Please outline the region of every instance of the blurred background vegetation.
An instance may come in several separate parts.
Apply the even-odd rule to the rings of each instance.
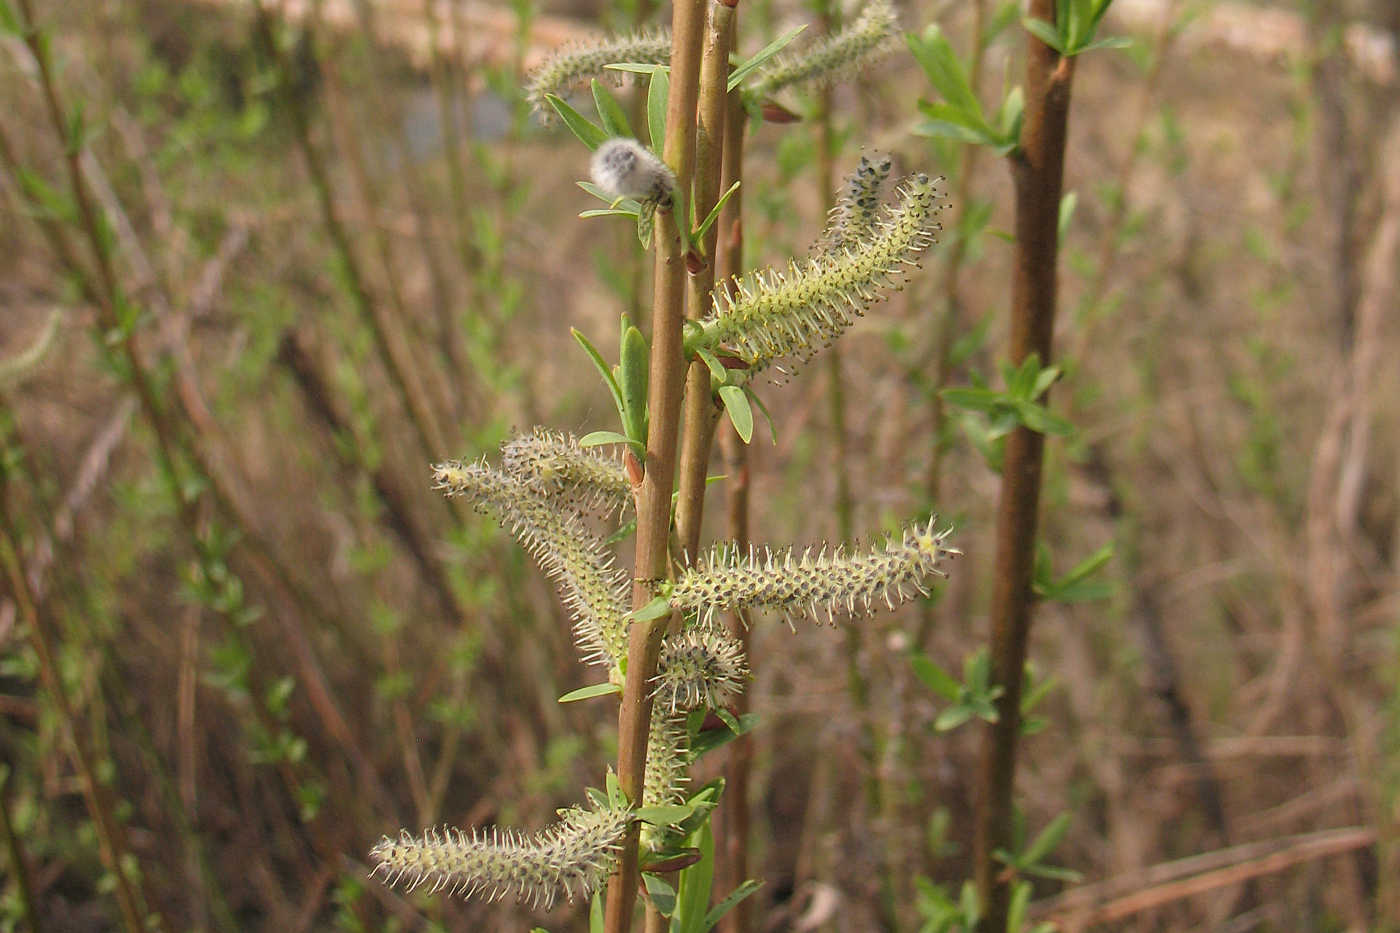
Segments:
[[[103,930],[155,922],[165,930],[580,929],[580,904],[537,915],[517,906],[399,895],[366,878],[368,847],[400,826],[543,825],[616,759],[613,706],[555,702],[587,681],[553,592],[505,533],[428,488],[434,459],[479,456],[533,423],[580,433],[613,427],[608,395],[568,333],[573,326],[602,340],[648,289],[627,223],[578,219],[587,154],[566,132],[532,117],[520,91],[527,68],[561,43],[658,15],[586,0],[505,3],[323,0],[264,9],[240,0],[34,0],[45,41],[23,40],[24,11],[10,0],[0,50],[0,408],[4,581],[0,586],[0,807],[7,850],[0,863],[0,929]],[[1036,710],[1045,727],[1026,742],[1018,792],[1031,834],[1062,812],[1073,820],[1053,859],[1084,881],[1039,880],[1032,914],[1077,929],[1351,930],[1400,928],[1400,552],[1397,283],[1400,266],[1400,8],[1388,0],[1264,4],[1117,0],[1105,30],[1135,43],[1080,60],[1070,126],[1055,408],[1078,431],[1050,445],[1042,526],[1051,580],[1111,543],[1114,556],[1089,586],[1042,605],[1031,655],[1054,686]],[[949,704],[916,677],[915,655],[956,673],[984,640],[997,478],[977,450],[977,422],[937,403],[939,386],[997,379],[1008,278],[1009,182],[1001,160],[914,133],[927,80],[904,46],[831,97],[836,170],[849,172],[862,148],[893,154],[898,170],[944,174],[955,202],[922,274],[843,342],[844,427],[832,430],[830,368],[815,364],[766,397],[779,437],[756,436],[751,465],[754,537],[775,542],[837,539],[837,484],[849,485],[852,529],[866,539],[930,508],[957,522],[962,559],[934,602],[839,629],[754,628],[755,818],[756,930],[932,929],[939,895],[965,879],[979,725],[936,729]],[[752,129],[744,185],[750,266],[802,253],[820,228],[829,183],[820,178],[818,120]],[[921,0],[900,6],[905,30],[936,23],[977,66],[984,97],[998,100],[1025,44],[1015,4]],[[746,52],[814,14],[792,0],[746,0],[739,13]]]

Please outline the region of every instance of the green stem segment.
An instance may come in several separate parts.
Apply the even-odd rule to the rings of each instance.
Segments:
[[[666,577],[671,504],[685,367],[680,344],[684,314],[685,271],[678,225],[690,220],[668,209],[658,212],[649,382],[651,391],[645,474],[639,491],[633,599],[637,609],[652,601],[650,581]],[[679,0],[673,5],[671,78],[667,106],[667,130],[664,157],[676,176],[680,191],[687,191],[694,172],[696,111],[705,10],[704,0]],[[633,623],[629,633],[628,662],[619,717],[618,774],[621,788],[633,803],[641,800],[652,706],[650,686],[669,619]],[[605,924],[606,933],[629,933],[639,879],[639,829],[634,823],[623,841],[618,866],[609,883]]]
[[[978,928],[981,933],[1004,932],[1011,888],[993,854],[998,849],[1012,849],[1012,801],[1020,720],[1021,687],[1034,602],[1031,586],[1045,436],[1021,427],[1007,437],[998,510],[995,580],[991,607],[993,686],[1004,690],[997,702],[999,720],[987,727],[978,784],[981,789],[975,820],[975,873],[984,911]],[[1020,148],[1009,157],[1016,202],[1016,247],[1013,281],[1009,357],[1016,366],[1034,352],[1046,365],[1050,362],[1055,311],[1058,224],[1074,58],[1063,58],[1035,37],[1028,35],[1025,123]],[[1029,17],[1054,23],[1055,0],[1032,0]]]

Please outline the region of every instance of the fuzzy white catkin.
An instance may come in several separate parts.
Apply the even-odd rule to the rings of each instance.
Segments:
[[[668,203],[676,184],[674,174],[664,162],[635,139],[616,137],[603,142],[594,152],[590,165],[590,172],[593,183],[606,193],[614,197],[628,197],[644,202]]]

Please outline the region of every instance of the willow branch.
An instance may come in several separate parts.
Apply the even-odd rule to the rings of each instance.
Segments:
[[[649,375],[649,423],[645,471],[638,498],[633,602],[638,609],[652,599],[649,581],[667,576],[670,512],[685,367],[681,346],[685,277],[679,226],[689,218],[676,216],[675,207],[658,210],[656,229],[656,258]],[[673,43],[664,158],[677,177],[677,192],[687,192],[694,173],[696,110],[705,7],[704,0],[678,0],[673,7]],[[647,742],[652,704],[648,682],[654,674],[668,618],[632,624],[629,635],[628,664],[619,716],[618,774],[621,788],[633,802],[640,801],[645,774]],[[606,933],[629,933],[639,878],[639,828],[634,823],[624,838],[618,866],[609,883],[605,927]],[[688,198],[679,197],[682,210]]]
[[[978,928],[983,933],[1005,930],[1010,887],[992,853],[1012,847],[1012,795],[1021,722],[1021,690],[1034,602],[1031,586],[1045,436],[1020,426],[1007,439],[998,508],[995,577],[990,615],[993,686],[1004,690],[997,702],[999,719],[985,730],[975,827],[975,878],[985,911]],[[1020,148],[1010,156],[1016,211],[1009,359],[1016,366],[1033,353],[1047,366],[1051,357],[1056,298],[1058,219],[1074,58],[1063,58],[1035,37],[1028,35],[1025,119]],[[1032,0],[1029,16],[1054,23],[1055,0]]]

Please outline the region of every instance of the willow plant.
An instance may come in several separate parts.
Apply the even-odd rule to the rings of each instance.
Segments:
[[[650,334],[622,318],[617,365],[609,365],[592,341],[574,332],[614,399],[620,427],[580,437],[539,428],[505,443],[499,463],[448,461],[435,467],[436,487],[492,516],[511,532],[557,586],[583,660],[599,669],[598,681],[563,696],[561,702],[620,695],[619,769],[542,831],[436,829],[384,839],[371,851],[376,873],[387,882],[490,899],[510,897],[537,909],[609,889],[607,930],[628,930],[640,873],[652,913],[670,917],[672,930],[706,930],[757,885],[747,881],[709,907],[713,852],[708,820],[724,789],[722,779],[694,789],[687,778],[693,760],[752,728],[754,718],[729,712],[750,678],[744,645],[724,624],[725,612],[768,611],[788,621],[835,622],[926,595],[953,550],[934,519],[911,523],[873,544],[821,545],[808,549],[681,545],[672,504],[682,379],[699,370],[705,406],[727,414],[745,443],[753,434],[756,376],[783,381],[905,281],[940,226],[937,181],[917,173],[890,187],[888,161],[861,159],[809,255],[692,293],[687,321],[677,276],[713,263],[715,222],[730,194],[704,196],[696,169],[695,120],[703,4],[677,3],[672,35],[646,34],[565,51],[539,69],[530,85],[531,97],[557,115],[592,152],[584,189],[605,203],[582,216],[624,216],[636,223],[640,242],[657,253],[657,290]],[[819,44],[824,72],[798,69],[779,55],[793,32],[719,78],[719,95],[742,87],[749,112],[759,113],[779,88],[841,72],[886,45],[896,26],[885,0],[875,0],[849,31]],[[613,66],[646,77],[648,147],[632,131],[623,108],[597,77]],[[586,80],[591,82],[597,122],[574,110],[558,93]],[[631,574],[619,567],[613,548],[635,529],[638,544]],[[594,898],[595,924],[602,927],[601,902]]]

